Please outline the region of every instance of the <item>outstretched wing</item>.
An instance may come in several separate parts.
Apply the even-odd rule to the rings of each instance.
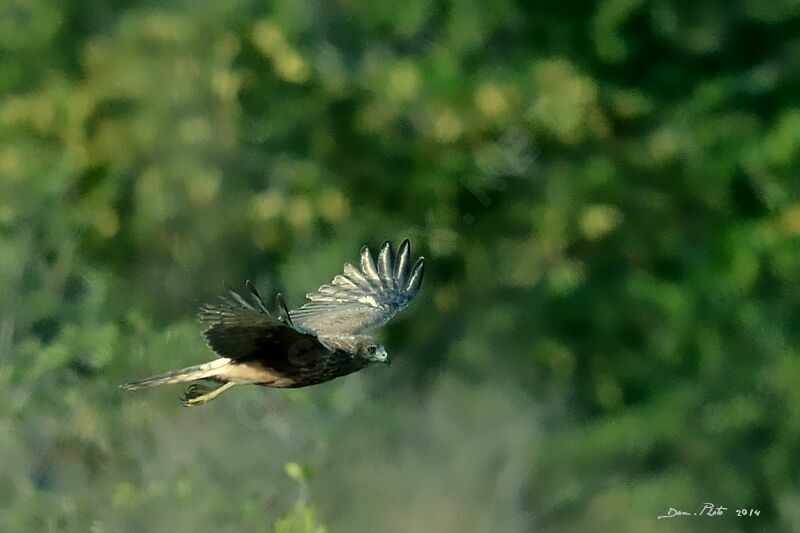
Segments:
[[[291,319],[296,324],[321,336],[356,335],[384,324],[398,312],[408,306],[419,292],[424,272],[424,258],[420,257],[411,268],[410,242],[406,239],[401,244],[395,260],[390,242],[385,242],[381,248],[376,265],[367,247],[361,249],[361,270],[348,263],[344,265],[344,272],[334,278],[331,284],[321,286],[318,290],[305,295],[309,301],[301,307],[290,312]]]
[[[285,304],[281,305],[282,297],[278,298],[280,314],[278,318],[270,314],[263,301],[253,285],[248,281],[247,285],[253,299],[254,305],[229,288],[229,297],[222,297],[217,302],[201,306],[198,318],[206,327],[203,335],[207,343],[218,355],[232,359],[238,362],[257,360],[266,367],[281,371],[298,365],[298,361],[305,365],[310,359],[328,352],[313,333],[294,327],[285,311]]]

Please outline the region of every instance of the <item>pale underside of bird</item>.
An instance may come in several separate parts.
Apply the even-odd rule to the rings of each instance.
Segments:
[[[374,362],[389,363],[389,358],[384,346],[367,332],[384,324],[413,301],[420,289],[424,271],[424,258],[420,257],[412,266],[409,241],[403,240],[395,257],[389,241],[382,245],[376,263],[366,246],[361,249],[360,269],[346,263],[342,274],[336,275],[331,282],[306,295],[308,301],[299,308],[289,311],[281,294],[277,295],[277,317],[270,312],[253,284],[248,279],[247,286],[252,302],[230,289],[229,296],[220,298],[218,302],[201,306],[198,318],[206,328],[203,335],[207,343],[218,356],[216,360],[124,384],[122,388],[130,390],[182,382],[201,381],[190,386],[181,399],[188,406],[206,403],[237,384],[252,384],[280,388],[293,388],[313,385],[355,372]]]

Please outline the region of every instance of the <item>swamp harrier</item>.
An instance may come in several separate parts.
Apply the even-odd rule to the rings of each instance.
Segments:
[[[198,318],[206,328],[203,334],[206,341],[219,358],[213,361],[124,384],[121,388],[129,390],[188,381],[207,380],[212,386],[191,385],[182,397],[185,406],[204,404],[236,384],[252,384],[281,388],[295,388],[317,384],[358,371],[373,362],[389,363],[388,355],[382,344],[365,332],[382,325],[411,303],[420,290],[424,269],[424,258],[420,257],[412,267],[409,241],[404,239],[394,259],[391,245],[388,241],[381,247],[376,264],[366,246],[361,249],[361,270],[347,263],[342,274],[335,276],[332,282],[306,295],[308,301],[302,307],[289,311],[281,294],[277,295],[277,317],[270,313],[253,284],[248,280],[247,285],[252,303],[229,288],[229,297],[220,298],[217,303],[202,305]]]

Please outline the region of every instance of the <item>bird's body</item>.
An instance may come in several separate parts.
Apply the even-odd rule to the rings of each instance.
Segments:
[[[253,384],[278,388],[298,388],[325,382],[357,371],[374,362],[389,363],[386,351],[378,341],[363,332],[383,324],[412,301],[420,289],[425,261],[421,258],[410,268],[410,247],[406,239],[401,245],[395,262],[389,242],[382,246],[377,267],[365,246],[361,251],[361,272],[348,263],[344,268],[344,274],[336,276],[331,285],[324,285],[306,296],[310,300],[303,306],[290,312],[279,294],[277,300],[278,316],[271,314],[253,285],[248,282],[252,303],[230,289],[230,297],[201,307],[199,319],[206,327],[203,336],[219,358],[214,361],[124,384],[123,388],[134,389],[187,381],[207,380],[218,384],[216,389],[192,385],[184,396],[185,405],[195,405],[207,402],[235,384]]]

